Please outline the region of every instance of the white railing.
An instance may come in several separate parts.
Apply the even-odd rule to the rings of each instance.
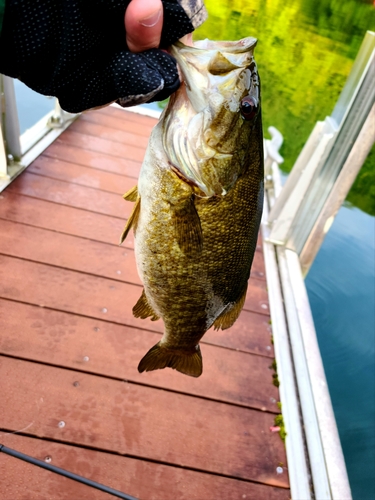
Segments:
[[[265,205],[261,227],[271,316],[273,337],[283,418],[287,435],[285,440],[292,500],[351,500],[351,492],[341,445],[328,388],[311,311],[298,254],[284,246],[276,245],[270,241],[270,227],[268,223],[268,217],[282,191],[278,165],[274,154],[272,162],[268,153],[269,144],[266,140],[265,152],[270,164],[266,182]]]
[[[265,207],[261,224],[277,371],[280,384],[280,398],[286,433],[286,448],[292,500],[350,500],[352,497],[343,454],[322,361],[304,279],[340,207],[375,141],[375,33],[368,32],[365,38],[350,75],[331,116],[323,122],[318,122],[295,164],[284,186],[281,186],[278,166],[283,160],[277,151],[282,143],[282,135],[272,127],[268,129],[273,139],[265,141]]]
[[[78,115],[67,113],[62,110],[59,105],[56,98],[54,110],[47,114],[24,133],[21,136],[19,123],[17,105],[14,87],[13,79],[0,74],[0,188],[0,192],[15,178],[38,156],[61,134]]]

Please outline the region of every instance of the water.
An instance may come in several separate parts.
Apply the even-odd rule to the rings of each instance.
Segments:
[[[353,207],[343,206],[340,211],[317,257],[307,278],[306,283],[326,374],[354,497],[359,500],[373,500],[375,496],[374,467],[375,461],[375,437],[374,433],[375,415],[374,395],[375,391],[375,343],[374,339],[375,309],[375,274],[374,257],[375,253],[374,218]]]
[[[375,296],[375,242],[375,148],[373,148],[348,197],[351,203],[346,202],[339,212],[308,275],[306,282],[320,346],[353,494],[354,500],[373,500],[375,496],[375,393],[375,344],[374,340],[375,326],[374,310]],[[276,0],[265,2],[261,0],[221,0],[204,0],[210,15],[209,19],[196,33],[195,38],[236,39],[252,35],[259,39],[256,55],[262,82],[263,97],[262,101],[265,129],[271,125],[276,126],[285,137],[281,153],[286,160],[282,166],[285,172],[289,171],[317,121],[330,114],[349,73],[354,59],[367,29],[375,29],[375,10],[371,0]],[[21,110],[21,127],[23,131],[30,126],[53,107],[53,101],[33,93],[17,82],[17,97]]]
[[[46,114],[54,109],[55,99],[43,96],[35,92],[18,80],[14,80],[15,91],[18,111],[20,128],[21,134],[31,127]]]

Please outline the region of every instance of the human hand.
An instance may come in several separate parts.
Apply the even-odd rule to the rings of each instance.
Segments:
[[[116,101],[125,106],[165,99],[178,88],[180,83],[174,58],[165,51],[153,47],[165,48],[186,34],[192,31],[204,21],[207,15],[202,0],[112,0],[42,0],[34,3],[27,0],[7,0],[2,33],[0,37],[0,72],[19,79],[38,92],[47,95],[57,96],[63,109],[74,112],[102,106]],[[153,26],[144,26],[152,16],[152,8],[161,3],[163,8],[160,17]]]
[[[161,0],[131,0],[131,1],[125,13],[125,21],[126,39],[129,50],[136,53],[153,48],[158,48],[160,44],[163,22],[163,5]],[[182,37],[182,41],[187,45],[192,45],[192,34],[188,33]]]
[[[161,0],[132,0],[125,11],[125,17],[124,21],[126,34],[126,42],[129,50],[135,53],[144,51],[150,49],[159,48],[163,24],[163,5]]]

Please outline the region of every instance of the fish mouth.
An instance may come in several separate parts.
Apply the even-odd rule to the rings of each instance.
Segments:
[[[182,85],[172,97],[163,115],[163,145],[170,164],[174,167],[174,171],[178,170],[188,183],[198,187],[201,197],[224,196],[232,186],[237,175],[224,175],[225,166],[230,164],[236,145],[226,137],[238,132],[242,126],[239,111],[242,100],[257,83],[256,67],[253,56],[253,50],[257,42],[256,38],[248,37],[238,41],[216,41],[204,40],[195,42],[192,46],[178,42],[170,48],[171,55],[176,59],[182,75]]]
[[[208,39],[192,42],[192,45],[187,45],[179,41],[170,47],[170,53],[176,60],[182,76],[182,82],[186,85],[187,95],[196,113],[200,112],[207,106],[207,91],[210,87],[215,91],[220,92],[221,89],[217,82],[218,78],[212,78],[214,85],[210,85],[210,82],[206,82],[202,71],[206,70],[209,76],[218,77],[222,77],[236,69],[240,70],[247,66],[250,58],[257,43],[257,39],[252,37],[247,37],[237,41],[212,41]],[[191,41],[190,38],[185,41]]]

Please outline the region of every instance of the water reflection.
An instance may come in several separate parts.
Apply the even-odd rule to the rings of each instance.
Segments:
[[[285,137],[281,153],[286,158],[282,169],[290,170],[317,121],[330,115],[347,78],[366,31],[375,25],[375,9],[371,3],[358,0],[339,2],[334,0],[277,0],[266,2],[262,0],[245,1],[235,0],[219,3],[209,0],[205,2],[210,14],[208,21],[196,32],[195,38],[236,39],[250,35],[257,37],[259,42],[255,52],[262,81],[263,95],[262,105],[265,131],[271,125],[277,127]],[[368,177],[375,174],[375,149],[371,160],[367,161],[359,175],[349,200],[363,210],[375,216],[375,192],[368,183]]]

